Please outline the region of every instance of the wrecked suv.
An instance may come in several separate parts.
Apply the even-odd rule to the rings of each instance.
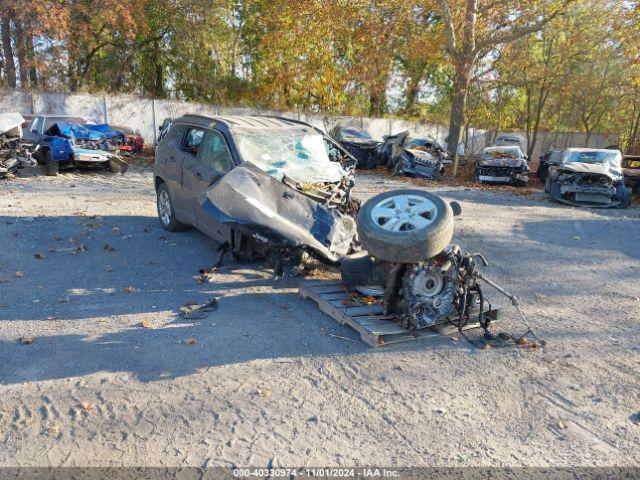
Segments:
[[[295,261],[304,251],[326,262],[335,263],[352,251],[356,231],[355,216],[358,206],[351,196],[356,161],[332,139],[310,125],[290,119],[262,116],[228,116],[212,118],[194,115],[187,115],[173,121],[157,147],[154,174],[160,223],[166,230],[179,230],[185,225],[192,225],[230,249],[239,257],[265,256],[278,270],[285,260]]]
[[[553,200],[575,206],[598,207],[613,207],[626,208],[630,205],[631,190],[625,186],[621,163],[622,156],[619,150],[576,148],[569,148],[564,151],[561,157],[550,164],[545,185],[545,190]]]

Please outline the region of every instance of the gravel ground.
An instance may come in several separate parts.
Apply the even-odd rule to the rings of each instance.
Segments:
[[[296,295],[297,278],[274,281],[264,265],[226,263],[210,283],[196,284],[194,275],[213,261],[216,246],[196,230],[170,234],[158,228],[150,169],[133,169],[123,176],[94,172],[67,173],[55,178],[22,178],[0,183],[0,457],[0,466],[288,466],[373,465],[420,466],[640,466],[640,210],[583,210],[552,204],[539,194],[525,196],[463,188],[439,188],[441,194],[462,204],[464,214],[456,220],[455,241],[470,251],[484,251],[491,264],[484,271],[520,297],[526,313],[548,347],[478,350],[462,338],[444,336],[370,350],[346,327],[340,326]],[[185,321],[176,312],[186,301],[201,301],[217,296],[220,308],[204,319]],[[363,198],[407,183],[361,174],[356,192]],[[514,333],[520,328],[510,310],[500,328]]]

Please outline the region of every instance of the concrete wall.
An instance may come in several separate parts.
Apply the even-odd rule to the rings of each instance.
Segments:
[[[281,112],[248,108],[231,108],[199,103],[170,100],[155,100],[126,95],[109,96],[55,93],[35,93],[0,90],[0,112],[10,112],[17,111],[23,114],[63,114],[85,116],[100,122],[107,122],[114,125],[127,125],[140,131],[147,144],[154,144],[158,127],[166,117],[175,118],[187,113],[206,115],[210,116],[225,115],[266,114],[298,119],[328,131],[335,125],[340,124],[365,128],[375,139],[382,139],[383,135],[395,134],[408,129],[412,134],[426,134],[435,138],[443,145],[449,129],[442,125],[388,118],[333,116],[293,112]],[[617,144],[618,135],[592,134],[588,145],[586,145],[586,133],[566,133],[541,132],[532,159],[537,159],[540,154],[552,147],[558,148],[575,147],[602,147]],[[492,144],[497,132],[475,129],[470,129],[466,147],[467,153],[479,153],[483,148]]]

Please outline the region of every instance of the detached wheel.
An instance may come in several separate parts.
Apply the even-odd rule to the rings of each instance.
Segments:
[[[175,212],[167,185],[164,183],[157,188],[157,208],[159,221],[163,229],[170,231],[178,231],[184,229],[184,225],[176,219]]]
[[[453,213],[451,207],[439,196],[419,190],[406,189],[382,193],[365,203],[358,214],[358,231],[360,240],[364,248],[372,255],[378,259],[390,262],[411,263],[430,258],[442,252],[449,244],[453,235]]]
[[[59,172],[59,162],[53,160],[51,151],[47,150],[44,155],[45,167],[47,176],[57,176]]]

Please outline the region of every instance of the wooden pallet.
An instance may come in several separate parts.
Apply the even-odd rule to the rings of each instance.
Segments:
[[[416,330],[409,330],[401,326],[396,315],[383,315],[382,304],[359,305],[350,300],[346,286],[340,281],[323,281],[303,280],[299,286],[299,295],[305,299],[309,298],[317,303],[321,311],[329,315],[339,324],[347,324],[359,333],[363,342],[372,347],[378,347],[389,344],[409,341],[432,336],[449,335],[457,332],[457,327],[448,322],[443,325],[428,327]],[[498,308],[486,313],[492,318],[498,319]],[[480,324],[476,322],[468,324],[464,329],[479,328]]]

